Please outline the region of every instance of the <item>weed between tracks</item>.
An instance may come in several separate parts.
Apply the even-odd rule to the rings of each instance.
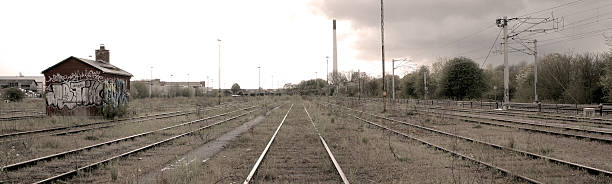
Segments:
[[[410,123],[417,124],[455,134],[507,147],[570,161],[611,171],[612,158],[608,156],[612,149],[611,145],[543,134],[526,132],[518,129],[476,124],[447,118],[441,113],[434,113],[426,115],[420,114],[412,116],[403,116],[396,112],[393,119],[406,121]],[[555,183],[568,183],[585,182],[594,183],[601,182],[606,183],[611,179],[603,176],[591,176],[584,172],[571,169],[541,160],[535,160],[512,153],[507,153],[515,156],[504,156],[513,157],[517,160],[511,162],[503,160],[503,155],[485,150],[492,150],[487,146],[476,146],[475,144],[463,142],[459,144],[444,136],[433,136],[426,134],[419,134],[419,131],[404,125],[399,125],[385,121],[385,124],[391,124],[394,128],[412,131],[420,137],[454,150],[461,148],[461,153],[467,153],[476,158],[527,176],[541,181]],[[366,106],[366,111],[375,113],[382,105],[374,103]],[[408,110],[414,107],[403,105]],[[389,113],[385,116],[393,116],[393,113]]]
[[[419,143],[399,137],[366,124],[349,116],[343,115],[336,109],[331,110],[313,105],[309,110],[316,120],[315,122],[326,139],[338,161],[351,183],[504,183],[513,182],[510,178],[504,177],[493,171],[487,169],[453,157],[448,154],[436,151]],[[329,123],[332,118],[336,119],[334,124]]]

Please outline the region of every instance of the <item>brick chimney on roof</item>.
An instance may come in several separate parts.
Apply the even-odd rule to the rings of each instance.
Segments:
[[[95,52],[95,57],[96,61],[102,61],[100,62],[110,63],[109,58],[109,50],[106,50],[104,44],[100,44],[100,49],[97,49]]]

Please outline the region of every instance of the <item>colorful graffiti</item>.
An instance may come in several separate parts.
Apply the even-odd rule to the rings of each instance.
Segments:
[[[119,79],[103,79],[103,77],[99,75],[99,72],[88,71],[84,73],[76,73],[66,76],[58,74],[49,77],[48,83],[50,84],[46,87],[45,99],[48,107],[58,110],[66,110],[70,111],[76,108],[85,107],[118,107],[121,105],[128,103],[129,96],[126,81]]]
[[[93,71],[89,70],[85,72],[75,73],[68,75],[55,74],[53,75],[48,77],[47,83],[52,83],[57,82],[61,83],[67,81],[73,81],[90,80],[101,81],[104,79],[103,78],[98,71]]]
[[[46,96],[47,106],[54,106],[60,109],[65,108],[72,109],[78,106],[101,105],[102,103],[102,97],[103,85],[100,81],[88,80],[83,81],[73,81],[56,84],[52,84],[47,87]]]
[[[105,84],[105,107],[119,107],[120,105],[127,104],[129,99],[128,94],[126,83],[124,80],[114,79],[115,80],[110,79],[112,80],[108,80]]]
[[[46,96],[47,106],[54,106],[60,109],[67,108],[72,109],[78,106],[98,105],[102,104],[102,96],[103,86],[101,82],[92,80],[87,80],[83,81],[74,81],[50,85],[47,89]]]

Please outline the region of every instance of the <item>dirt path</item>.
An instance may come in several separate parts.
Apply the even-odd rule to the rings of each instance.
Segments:
[[[266,116],[260,115],[236,128],[231,131],[224,134],[216,139],[205,144],[197,148],[182,156],[177,160],[172,163],[167,165],[152,172],[150,172],[143,176],[140,183],[157,183],[158,176],[162,176],[164,172],[168,172],[168,171],[176,168],[176,167],[188,165],[192,163],[201,163],[205,162],[210,158],[223,149],[237,137],[241,134],[245,132],[250,128],[264,120]]]

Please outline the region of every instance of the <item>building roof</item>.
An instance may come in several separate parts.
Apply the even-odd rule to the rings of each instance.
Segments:
[[[129,76],[134,76],[128,72],[121,69],[111,64],[100,61],[98,61],[70,56],[70,57],[46,69],[41,72],[44,73],[49,70],[72,58],[76,59],[78,61],[82,62],[95,68],[105,73],[118,75]]]

